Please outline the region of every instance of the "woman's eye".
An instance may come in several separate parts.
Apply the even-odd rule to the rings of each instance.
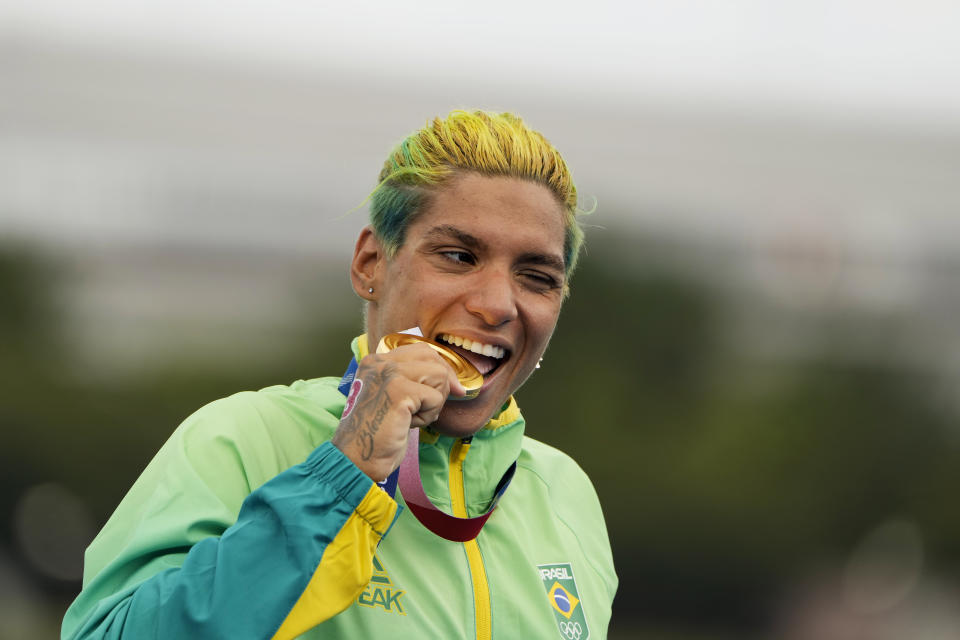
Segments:
[[[454,250],[446,250],[441,252],[442,255],[452,262],[467,264],[473,264],[473,257],[469,252]]]
[[[526,272],[522,275],[534,286],[544,289],[553,289],[559,287],[559,283],[555,277],[541,272]]]

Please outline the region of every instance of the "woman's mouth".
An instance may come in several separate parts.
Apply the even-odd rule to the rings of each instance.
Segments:
[[[476,367],[480,374],[485,377],[491,374],[504,362],[509,358],[510,352],[501,347],[472,340],[451,334],[443,333],[436,337],[436,341],[446,344]]]

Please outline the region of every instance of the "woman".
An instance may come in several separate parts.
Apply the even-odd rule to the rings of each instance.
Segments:
[[[544,138],[510,114],[454,112],[407,137],[388,158],[371,201],[371,225],[361,230],[349,272],[354,289],[366,302],[366,334],[352,342],[354,361],[344,378],[322,378],[240,394],[207,405],[182,424],[143,473],[86,553],[84,588],[64,619],[63,638],[345,638],[605,638],[616,581],[601,510],[589,480],[569,457],[523,435],[524,421],[512,395],[536,368],[552,335],[583,238],[575,222],[576,192],[562,157]],[[385,353],[370,353],[384,336],[408,329],[449,347],[473,364],[484,379],[478,394],[470,399],[447,359],[426,343],[405,344]],[[398,476],[401,495],[390,497]]]

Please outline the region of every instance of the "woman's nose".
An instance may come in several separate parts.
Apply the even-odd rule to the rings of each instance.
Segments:
[[[479,278],[467,285],[471,289],[466,292],[466,307],[469,312],[481,318],[486,325],[494,327],[502,325],[517,318],[518,314],[515,297],[514,282],[510,274],[503,273],[497,270],[487,273],[485,277]]]

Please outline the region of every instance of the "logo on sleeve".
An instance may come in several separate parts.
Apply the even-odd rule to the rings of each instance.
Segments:
[[[406,615],[403,605],[402,598],[405,592],[395,587],[378,557],[374,554],[373,561],[373,573],[367,588],[359,596],[357,600],[359,605],[371,608],[377,608],[401,615]]]
[[[539,565],[537,569],[546,590],[548,601],[553,610],[561,637],[567,640],[588,640],[589,632],[574,577],[572,567],[568,562],[559,564]]]

